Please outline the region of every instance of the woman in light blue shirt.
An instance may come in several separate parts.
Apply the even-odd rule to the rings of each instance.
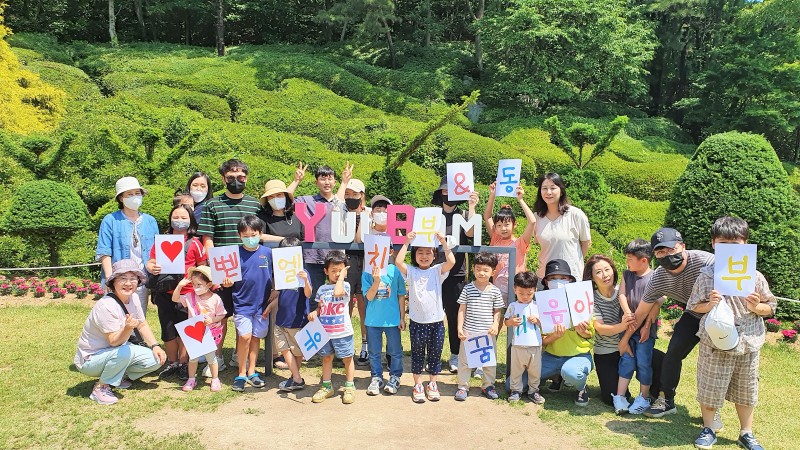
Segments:
[[[158,229],[156,221],[152,216],[138,212],[143,197],[147,192],[139,183],[135,177],[123,177],[116,182],[116,199],[119,205],[119,210],[105,216],[101,223],[98,235],[98,242],[96,252],[96,259],[101,262],[101,283],[111,275],[113,263],[123,259],[132,259],[141,270],[145,271],[145,263],[149,257]],[[138,296],[142,304],[142,311],[146,311],[148,292],[142,284],[137,291]]]

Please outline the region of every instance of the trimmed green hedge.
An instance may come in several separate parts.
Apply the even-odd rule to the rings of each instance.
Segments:
[[[230,121],[231,115],[231,110],[226,100],[212,95],[159,85],[151,85],[123,91],[120,95],[121,100],[129,99],[147,103],[154,106],[167,108],[181,106],[200,113],[205,117],[212,120]]]

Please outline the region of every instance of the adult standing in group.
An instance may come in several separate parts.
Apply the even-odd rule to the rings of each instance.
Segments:
[[[467,268],[466,253],[455,253],[456,260],[455,264],[442,284],[442,300],[447,320],[449,346],[450,350],[449,369],[451,373],[456,373],[458,369],[458,355],[461,343],[458,334],[457,325],[459,305],[458,300],[466,283]],[[477,192],[472,192],[468,201],[468,208],[465,213],[459,206],[466,201],[449,200],[448,193],[447,177],[443,176],[439,188],[433,192],[431,204],[442,208],[442,213],[445,219],[447,236],[452,236],[453,216],[462,215],[468,220],[475,216],[475,208],[479,199]],[[461,244],[466,245],[468,238],[474,237],[474,228],[467,231],[461,229],[460,240]],[[440,255],[435,264],[444,262],[444,256]]]
[[[131,259],[140,270],[144,270],[145,263],[154,244],[155,236],[159,232],[157,222],[152,216],[139,212],[143,199],[147,192],[139,183],[135,177],[123,177],[116,182],[115,187],[116,192],[115,197],[118,204],[118,210],[105,216],[101,223],[98,234],[98,241],[96,251],[96,258],[101,264],[101,284],[111,276],[113,264],[124,259]],[[141,303],[141,309],[144,314],[147,308],[148,291],[142,282],[137,289],[137,298]]]
[[[317,204],[323,204],[325,208],[325,217],[314,226],[316,242],[332,242],[330,213],[337,202],[344,202],[345,187],[352,177],[353,165],[347,162],[343,171],[340,189],[335,194],[336,178],[335,171],[327,165],[321,166],[314,171],[315,182],[319,192],[315,195],[308,195],[295,198],[296,210],[302,207],[306,208],[309,216],[313,215]],[[310,278],[313,290],[310,299],[310,311],[316,310],[316,292],[319,287],[325,284],[324,262],[329,250],[317,249],[305,249],[303,253],[303,261]]]
[[[218,170],[227,189],[222,194],[207,201],[203,210],[197,234],[202,236],[206,252],[216,246],[240,245],[241,241],[237,226],[242,217],[249,215],[258,215],[261,209],[259,201],[253,197],[243,193],[246,187],[249,168],[245,163],[237,159],[226,160]],[[222,338],[218,347],[217,354],[222,362],[222,347],[227,331],[228,318],[234,314],[233,299],[233,287],[222,288],[218,291],[227,313],[226,318],[222,321],[223,329]],[[239,365],[234,351],[230,364],[235,367]]]
[[[654,255],[659,264],[645,288],[641,301],[636,310],[636,321],[637,327],[653,314],[657,314],[664,297],[669,297],[685,306],[691,295],[693,288],[702,268],[714,263],[714,254],[699,250],[687,250],[680,232],[672,228],[661,228],[652,235],[651,244]],[[661,371],[661,391],[658,397],[644,414],[649,417],[660,417],[677,412],[674,401],[677,387],[679,383],[683,361],[699,342],[698,332],[701,314],[691,311],[685,311],[673,327],[673,333],[663,360]],[[723,426],[717,412],[715,419],[715,431]]]
[[[74,357],[74,363],[79,372],[85,375],[99,378],[92,390],[90,398],[100,404],[109,405],[118,401],[111,388],[126,389],[131,387],[131,382],[155,370],[165,362],[166,356],[157,341],[145,318],[137,297],[137,288],[146,282],[146,276],[135,261],[128,259],[123,259],[114,263],[105,283],[109,292],[94,304],[86,320],[77,345],[77,351]],[[139,337],[147,347],[128,343],[132,333]]]
[[[193,202],[193,211],[195,219],[199,224],[202,216],[202,212],[207,202],[213,197],[213,193],[211,189],[211,184],[209,176],[203,172],[196,172],[192,174],[187,182],[185,190],[192,198]]]
[[[583,275],[584,259],[591,245],[591,238],[589,222],[585,212],[570,204],[566,191],[566,187],[561,177],[555,173],[548,173],[540,178],[534,209],[537,217],[535,229],[535,235],[536,241],[540,246],[537,276],[542,280],[545,274],[546,263],[555,259],[560,259],[567,262],[575,279],[581,279]]]

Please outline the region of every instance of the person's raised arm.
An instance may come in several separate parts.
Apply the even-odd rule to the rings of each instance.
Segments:
[[[180,280],[178,284],[173,291],[171,298],[173,302],[178,303],[180,303],[180,298],[182,289],[191,282],[191,280],[186,278],[184,278]]]
[[[287,187],[287,192],[294,197],[294,193],[299,184],[303,179],[305,175],[308,165],[304,165],[300,162],[297,167],[295,171],[293,180]]]
[[[381,281],[380,276],[381,269],[377,265],[373,267],[371,275],[372,280],[371,281],[370,286],[367,291],[364,292],[364,296],[368,301],[372,301],[376,297],[379,287]],[[362,276],[365,281],[367,277],[366,273],[362,275]]]
[[[310,280],[306,271],[304,270],[300,270],[297,275],[299,279],[303,280],[303,291],[306,298],[311,297],[313,290]]]
[[[476,207],[479,200],[479,196],[477,192],[474,191],[470,193],[468,201],[468,210],[466,214],[466,218],[468,220],[474,216],[476,212]],[[464,232],[466,236],[471,238],[474,237],[474,232],[475,230],[474,227]]]
[[[341,182],[336,194],[336,198],[343,203],[345,202],[345,194],[347,185],[352,178],[354,165],[347,161],[345,166],[342,172]]]
[[[408,275],[408,269],[405,260],[406,254],[408,250],[408,247],[413,240],[416,236],[416,233],[412,231],[407,234],[405,243],[401,247],[398,251],[395,257],[395,265],[404,277]]]
[[[445,255],[445,261],[442,265],[440,274],[444,274],[450,271],[455,265],[455,259],[454,252],[449,248],[447,244],[446,237],[441,234],[437,232],[436,236],[442,246],[442,250]]]
[[[626,286],[624,278],[622,278],[619,285],[618,292],[618,300],[624,316],[631,316],[632,312],[628,303],[627,297],[625,293]]]
[[[349,271],[349,266],[345,266],[340,273],[334,287],[333,296],[337,298],[343,297],[343,296],[347,295],[344,285],[347,275],[348,269]]]
[[[534,235],[536,222],[536,217],[534,213],[527,204],[524,199],[524,190],[521,185],[518,185],[516,192],[517,198],[526,217],[527,223],[525,228],[520,238],[529,245]]]
[[[483,217],[484,221],[486,225],[489,236],[492,236],[494,232],[494,222],[493,218],[494,210],[494,206],[496,194],[496,182],[494,182],[489,185],[489,194],[486,206],[484,210]]]

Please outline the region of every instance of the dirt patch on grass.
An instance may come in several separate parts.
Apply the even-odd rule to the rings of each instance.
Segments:
[[[529,404],[511,406],[502,401],[492,401],[479,396],[480,389],[472,388],[468,400],[462,403],[454,401],[455,385],[439,381],[442,401],[414,404],[410,398],[412,378],[408,374],[403,377],[403,385],[397,395],[368,396],[365,392],[370,373],[358,370],[356,376],[357,397],[354,404],[342,405],[340,395],[314,405],[310,399],[318,386],[311,384],[304,390],[291,393],[278,392],[276,384],[285,378],[274,375],[267,378],[267,387],[259,391],[248,387],[245,393],[212,412],[164,410],[136,421],[138,430],[163,436],[176,435],[176,420],[181,431],[188,431],[185,425],[190,424],[192,431],[207,448],[292,448],[305,447],[353,449],[362,446],[385,448],[412,448],[450,446],[465,448],[504,448],[519,446],[541,449],[585,448],[578,438],[558,431],[552,426],[542,423],[536,414],[539,407]],[[342,377],[333,375],[334,386],[342,385]],[[201,380],[200,389],[207,390],[209,385]],[[307,376],[305,381],[313,383],[319,380]],[[164,420],[168,417],[179,418],[175,420]]]

